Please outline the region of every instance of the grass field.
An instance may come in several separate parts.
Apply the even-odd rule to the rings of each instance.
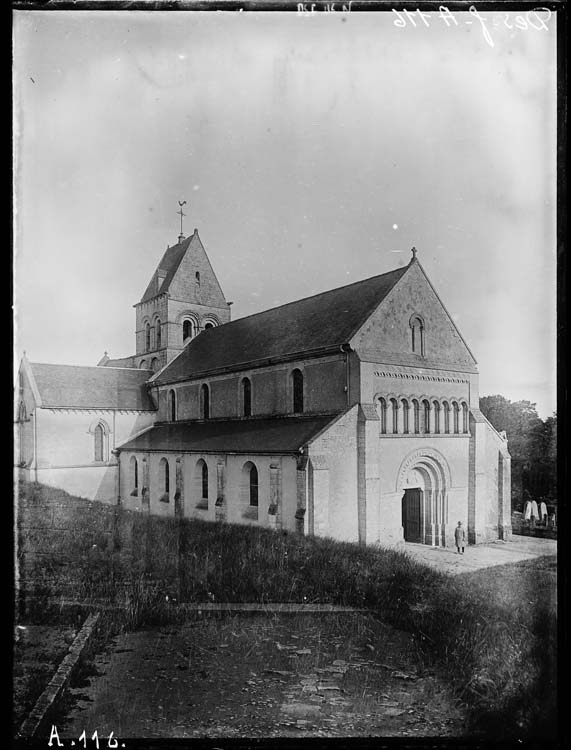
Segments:
[[[77,593],[84,595],[102,593],[125,605],[125,627],[132,629],[173,622],[182,616],[173,601],[214,601],[323,602],[365,607],[379,620],[411,634],[417,661],[425,668],[435,668],[449,680],[459,698],[469,705],[473,732],[493,733],[496,738],[535,734],[546,738],[555,728],[556,626],[554,561],[550,558],[534,564],[522,563],[454,577],[441,574],[397,551],[281,533],[259,528],[196,521],[140,517],[136,523],[151,525],[153,538],[146,546],[158,561],[169,545],[178,551],[172,577],[154,581],[138,568],[127,581],[109,580],[109,559],[99,558],[86,563],[91,539],[76,538],[70,563]]]

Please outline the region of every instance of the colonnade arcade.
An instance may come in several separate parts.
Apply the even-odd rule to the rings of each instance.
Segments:
[[[469,410],[467,402],[462,399],[436,399],[423,395],[419,397],[389,394],[375,396],[374,402],[380,423],[380,434],[384,435],[397,434],[469,434]]]

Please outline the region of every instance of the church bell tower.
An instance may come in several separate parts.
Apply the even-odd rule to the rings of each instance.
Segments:
[[[230,304],[226,300],[196,229],[190,237],[184,237],[182,224],[184,202],[179,202],[181,219],[181,230],[175,245],[167,247],[140,301],[134,305],[136,312],[136,353],[134,359],[134,366],[141,369],[146,368],[156,371],[162,368],[176,356],[188,342],[206,328],[220,325],[230,321]]]

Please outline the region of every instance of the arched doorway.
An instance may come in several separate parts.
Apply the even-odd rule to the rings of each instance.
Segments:
[[[448,504],[447,491],[450,486],[450,474],[445,458],[434,449],[416,451],[404,460],[398,475],[397,490],[402,493],[401,508],[403,535],[405,542],[428,544],[434,546],[446,546],[446,527],[448,523]]]

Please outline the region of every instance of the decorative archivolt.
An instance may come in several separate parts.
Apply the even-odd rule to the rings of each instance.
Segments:
[[[96,430],[99,425],[102,429],[105,435],[109,435],[111,432],[110,428],[106,421],[100,418],[93,420],[90,424],[88,428],[88,433],[94,435]]]
[[[397,473],[396,484],[395,490],[399,492],[405,483],[407,476],[412,469],[425,467],[430,467],[435,477],[440,478],[438,490],[444,491],[452,486],[450,469],[448,463],[442,453],[432,448],[421,448],[413,451],[404,458]]]
[[[426,330],[425,319],[424,321],[424,317],[417,313],[413,313],[410,318],[409,321],[409,326],[411,329],[414,325],[419,324]]]
[[[200,318],[197,313],[191,310],[184,310],[178,314],[175,320],[176,324],[182,324],[185,319],[191,320],[198,325],[200,321]]]
[[[379,393],[375,394],[373,401],[375,403],[379,402],[383,400],[388,404],[391,399],[398,401],[399,397],[396,393],[393,392],[389,393]]]

